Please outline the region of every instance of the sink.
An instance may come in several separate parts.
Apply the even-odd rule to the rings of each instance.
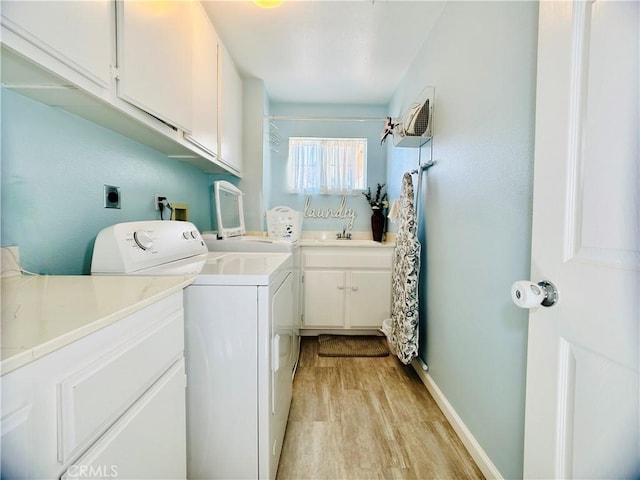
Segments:
[[[378,247],[383,245],[379,242],[374,242],[373,240],[359,239],[343,240],[345,239],[316,239],[315,243],[319,244],[335,246],[356,247]]]

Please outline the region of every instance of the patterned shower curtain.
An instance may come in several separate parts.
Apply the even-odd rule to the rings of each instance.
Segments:
[[[399,220],[394,257],[394,265],[392,279],[392,325],[390,341],[395,350],[398,357],[404,364],[409,364],[413,358],[418,357],[418,326],[419,322],[418,301],[418,281],[420,265],[420,256],[421,246],[417,237],[417,221],[414,206],[414,195],[412,177],[409,173],[405,173],[403,179],[401,193],[399,201]]]

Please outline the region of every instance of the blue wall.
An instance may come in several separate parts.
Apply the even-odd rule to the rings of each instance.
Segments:
[[[309,117],[369,117],[380,118],[380,121],[295,120],[276,119],[271,121],[276,125],[279,138],[279,147],[270,151],[269,172],[271,179],[271,187],[265,202],[267,210],[279,205],[285,205],[300,211],[304,210],[306,194],[290,194],[286,192],[288,146],[288,137],[359,137],[368,139],[367,152],[367,184],[375,191],[376,183],[386,183],[386,148],[380,145],[380,133],[384,126],[384,119],[387,114],[386,106],[378,106],[294,104],[282,104],[272,103],[271,114],[276,117],[288,116]],[[347,196],[346,207],[354,209],[357,215],[353,227],[354,231],[371,232],[371,209],[364,195]],[[349,219],[323,218],[304,218],[303,223],[303,231],[324,231],[339,232]],[[311,207],[315,209],[337,209],[342,197],[338,195],[318,195],[311,195]]]
[[[514,281],[529,277],[532,200],[537,24],[537,2],[449,2],[391,101],[390,114],[398,115],[429,85],[435,87],[434,134],[433,145],[422,147],[423,162],[432,146],[435,164],[424,177],[427,188],[423,189],[421,223],[424,275],[420,288],[422,351],[430,368],[430,375],[504,478],[522,478],[527,331],[527,314],[513,305],[510,299],[510,286]],[[388,180],[398,192],[402,173],[417,167],[419,150],[388,146]]]
[[[19,245],[23,268],[45,274],[89,274],[93,243],[99,230],[114,223],[138,220],[160,219],[153,205],[154,192],[165,194],[170,201],[189,204],[190,220],[201,230],[211,229],[211,213],[208,176],[192,166],[169,158],[153,150],[104,128],[59,109],[36,102],[2,88],[1,203],[2,224],[1,245]],[[103,188],[104,183],[121,187],[122,209],[104,209]]]

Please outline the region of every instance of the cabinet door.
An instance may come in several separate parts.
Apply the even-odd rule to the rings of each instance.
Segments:
[[[345,271],[306,270],[304,274],[304,316],[303,323],[304,327],[344,327],[344,314],[345,298],[346,278]]]
[[[30,449],[30,440],[29,435],[30,431],[31,411],[32,405],[28,404],[16,410],[8,413],[4,412],[1,421],[0,425],[2,449],[0,451],[0,472],[2,472],[2,478],[33,478]],[[3,410],[8,409],[3,397]]]
[[[391,309],[391,271],[381,271],[374,270],[370,271],[352,271],[350,284],[348,288],[350,296],[348,322],[350,327],[369,327],[380,328],[384,319],[390,317]]]
[[[194,6],[192,2],[172,1],[118,1],[118,94],[121,98],[173,126],[191,132],[192,108],[192,30]]]
[[[53,58],[80,75],[103,88],[108,88],[110,84],[110,69],[114,52],[114,26],[113,3],[109,0],[95,0],[87,2],[34,1],[2,1],[1,16],[2,24],[7,30],[3,35],[2,41],[37,63],[42,64],[62,75],[66,73],[57,70],[48,60]]]
[[[193,114],[191,134],[186,136],[187,139],[212,155],[218,155],[218,37],[201,4],[197,4],[194,11],[193,46]]]
[[[167,370],[183,352],[184,344],[184,327],[183,312],[179,311],[165,319],[159,319],[152,328],[107,352],[96,361],[69,376],[57,385],[58,397],[58,424],[59,452],[64,462],[79,451],[86,449],[86,445],[135,402],[137,398]]]
[[[242,80],[237,71],[232,59],[222,44],[218,44],[218,51],[219,62],[218,67],[219,74],[218,95],[218,105],[220,114],[218,119],[219,139],[219,159],[238,173],[242,171],[242,125],[243,89]]]
[[[185,402],[185,375],[184,362],[182,358],[102,437],[78,460],[69,467],[63,478],[80,478],[84,476],[107,478],[165,479],[186,479],[186,425]]]

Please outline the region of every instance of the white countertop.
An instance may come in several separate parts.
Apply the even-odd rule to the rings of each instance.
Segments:
[[[102,328],[154,302],[182,289],[194,281],[194,276],[173,276],[155,277],[133,276],[19,276],[3,278],[1,284],[1,354],[0,373],[5,374]]]
[[[303,232],[300,242],[300,246],[305,247],[348,247],[353,248],[357,247],[364,248],[394,248],[396,244],[395,239],[395,233],[386,232],[383,242],[374,242],[370,232],[350,232],[351,239],[336,239],[336,232],[313,231]]]
[[[296,246],[313,247],[339,247],[394,248],[396,244],[396,234],[392,232],[385,233],[383,242],[373,242],[371,232],[365,231],[350,231],[351,239],[347,240],[335,238],[339,232],[331,231],[303,231],[300,240],[295,242],[284,239],[275,239],[268,237],[266,232],[250,232],[240,237],[236,237],[223,240],[218,240],[215,232],[202,232],[202,237],[210,251],[243,252],[272,252],[276,251],[289,252],[294,250]],[[252,243],[251,249],[247,243]]]

